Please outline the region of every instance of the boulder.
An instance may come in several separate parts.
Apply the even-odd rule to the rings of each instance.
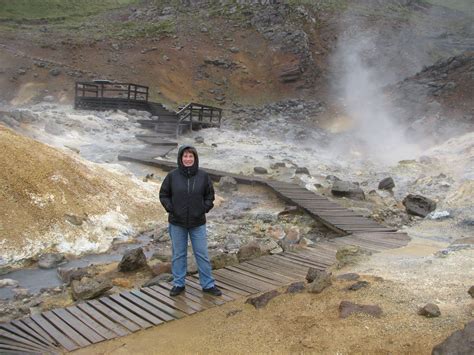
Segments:
[[[248,298],[245,303],[251,304],[252,305],[257,309],[262,308],[266,306],[270,300],[274,298],[280,294],[277,290],[271,290],[273,291],[266,292],[258,296]]]
[[[238,190],[238,188],[237,181],[233,178],[228,176],[224,176],[220,178],[218,185],[219,190],[225,192],[230,192]]]
[[[62,254],[51,253],[47,253],[40,256],[38,262],[38,267],[42,269],[51,269],[56,267],[61,263],[65,261],[65,256]]]
[[[211,259],[211,263],[212,269],[218,269],[223,268],[227,266],[230,266],[235,265],[239,263],[239,261],[236,254],[222,253],[212,256]]]
[[[129,250],[124,254],[118,266],[118,270],[122,272],[128,272],[137,270],[146,267],[147,265],[146,257],[144,253],[142,247],[130,250]]]
[[[271,238],[260,238],[255,241],[259,244],[262,254],[274,254],[279,253],[283,251],[276,241]]]
[[[435,346],[432,351],[432,355],[464,354],[472,354],[474,351],[474,320],[465,325],[464,329],[455,331],[447,338],[441,343]]]
[[[474,297],[474,286],[471,286],[468,291],[468,293],[473,299]]]
[[[295,282],[289,285],[287,288],[285,293],[299,293],[305,290],[305,284],[302,280],[301,282]]]
[[[347,290],[354,291],[356,291],[362,288],[369,286],[369,282],[365,281],[357,281],[357,282],[348,287]]]
[[[365,195],[362,189],[357,185],[351,182],[345,181],[339,181],[335,180],[333,184],[331,191],[332,194],[337,197],[344,197],[355,200],[365,200]]]
[[[85,276],[90,276],[87,268],[64,268],[58,267],[57,270],[58,277],[67,285],[68,285],[74,280],[80,280]]]
[[[377,305],[359,305],[349,301],[341,301],[339,306],[340,318],[345,318],[349,317],[352,313],[364,313],[372,316],[378,318],[380,318],[383,312],[381,308]]]
[[[308,292],[313,293],[321,293],[321,292],[332,284],[331,277],[331,273],[325,272],[327,271],[322,271],[316,270],[316,271],[313,276],[315,276],[314,280],[308,285]]]
[[[152,272],[154,276],[157,276],[166,273],[171,273],[171,262],[160,262],[155,264],[150,267]]]
[[[76,280],[72,281],[72,295],[75,300],[88,300],[96,298],[100,296],[109,290],[114,286],[111,281],[107,279],[94,279],[85,277],[78,281]]]
[[[143,287],[149,287],[157,285],[164,282],[171,282],[173,281],[173,277],[171,274],[167,273],[163,273],[151,279],[144,284],[143,283]]]
[[[432,211],[436,210],[436,202],[430,199],[420,195],[410,194],[404,198],[402,202],[405,207],[406,211],[408,214],[422,217],[426,217]]]
[[[270,226],[269,226],[266,232],[266,235],[271,238],[277,241],[278,241],[284,238],[286,234],[285,233],[281,225],[272,225]]]
[[[257,242],[253,241],[250,242],[240,247],[238,251],[237,255],[239,262],[243,262],[249,260],[259,257],[263,254],[262,253],[260,246]]]
[[[395,186],[395,184],[393,178],[389,177],[385,178],[379,182],[378,189],[383,190],[392,190]]]
[[[262,167],[254,167],[254,172],[257,174],[267,174],[268,172],[266,168]]]
[[[430,303],[427,304],[418,310],[418,314],[425,317],[430,318],[439,317],[441,314],[439,307],[437,305]]]

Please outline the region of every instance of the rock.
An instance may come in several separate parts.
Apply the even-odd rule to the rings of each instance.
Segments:
[[[5,286],[17,287],[19,284],[19,282],[15,280],[11,279],[1,279],[0,282],[0,288],[7,287]]]
[[[247,299],[245,303],[251,304],[252,305],[257,309],[262,308],[266,306],[270,300],[274,298],[280,294],[277,290],[273,290],[260,295],[255,297],[251,297]]]
[[[260,167],[254,167],[254,172],[258,174],[267,174],[268,172],[266,168]]]
[[[405,207],[407,213],[413,215],[422,217],[426,217],[428,214],[436,209],[436,202],[428,198],[424,197],[420,195],[409,194],[404,198],[402,202]]]
[[[172,267],[171,262],[160,262],[155,264],[150,267],[152,272],[155,277],[164,273],[171,273],[171,269]]]
[[[41,255],[38,261],[38,267],[42,269],[51,269],[56,267],[65,260],[65,256],[63,254],[47,253],[48,254]]]
[[[285,163],[283,162],[275,162],[277,163],[272,163],[270,166],[271,169],[273,170],[277,170],[277,169],[286,167]]]
[[[432,355],[440,355],[463,354],[472,354],[474,351],[474,320],[465,325],[464,329],[455,331],[447,338],[441,343],[435,346],[432,351]]]
[[[85,277],[78,281],[76,280],[72,281],[72,295],[75,300],[88,300],[96,298],[100,296],[109,290],[114,286],[111,281],[107,279],[94,279]]]
[[[61,74],[61,70],[58,68],[54,68],[50,70],[49,73],[52,76],[59,76]]]
[[[369,284],[369,282],[365,281],[358,281],[347,288],[347,290],[354,291],[356,291],[362,288],[364,288],[368,286]]]
[[[305,278],[308,283],[310,283],[314,281],[318,276],[321,271],[315,268],[311,267],[309,267]]]
[[[336,255],[336,259],[338,262],[338,267],[340,268],[349,265],[355,264],[359,262],[364,256],[371,255],[369,251],[364,250],[357,246],[349,245],[341,247],[337,250]]]
[[[67,221],[72,224],[78,226],[82,225],[85,219],[84,217],[79,216],[71,214],[65,214],[64,216]]]
[[[237,255],[239,262],[243,262],[249,260],[259,257],[263,254],[262,253],[260,246],[257,242],[253,241],[250,242],[240,247],[238,251]]]
[[[423,307],[418,310],[418,314],[425,317],[430,318],[439,317],[441,314],[439,307],[437,305],[430,303],[428,303]]]
[[[334,175],[327,175],[325,179],[330,182],[334,183],[336,181],[341,181],[341,179]]]
[[[57,270],[58,277],[67,285],[68,285],[74,280],[81,280],[83,277],[88,276],[90,277],[89,272],[87,268],[64,268],[58,267]]]
[[[385,178],[379,182],[378,189],[383,190],[391,190],[396,186],[392,177],[388,177],[386,178]]]
[[[284,238],[286,234],[285,233],[282,226],[280,225],[271,225],[273,226],[269,226],[266,232],[266,235],[271,238],[277,241],[278,241]]]
[[[160,275],[159,275],[151,279],[144,284],[143,287],[148,287],[158,285],[163,282],[171,282],[173,281],[173,277],[171,274],[165,273]]]
[[[433,220],[443,220],[451,217],[450,213],[447,211],[433,211],[426,216],[426,218]]]
[[[474,298],[474,286],[471,286],[468,291],[469,295],[473,298]]]
[[[288,286],[285,293],[298,293],[302,292],[305,288],[305,286],[304,282],[294,282]]]
[[[230,266],[235,265],[239,263],[239,261],[236,254],[222,253],[212,256],[211,259],[211,263],[212,269],[218,269],[223,268],[227,266]]]
[[[341,301],[339,308],[340,314],[340,318],[345,318],[349,317],[352,313],[364,313],[372,316],[378,318],[380,318],[383,312],[381,308],[377,305],[360,305],[353,303],[349,301]]]
[[[146,267],[147,265],[146,257],[144,253],[142,247],[130,250],[125,253],[120,262],[118,266],[118,270],[122,272],[128,272],[137,270]]]
[[[348,273],[340,275],[339,275],[335,278],[339,280],[350,281],[354,281],[360,278],[360,275],[356,273]]]
[[[130,289],[134,286],[131,280],[130,280],[126,278],[115,278],[111,281],[113,285],[118,287]]]
[[[285,236],[284,241],[290,244],[297,244],[300,240],[301,239],[300,230],[297,226],[291,226],[287,231]]]
[[[331,191],[332,194],[337,197],[344,197],[356,200],[365,200],[365,195],[363,191],[360,187],[353,183],[346,181],[334,181]]]
[[[163,250],[159,250],[154,253],[151,258],[152,259],[156,259],[164,262],[168,262],[172,260],[172,253],[171,249],[165,249]]]
[[[24,288],[13,288],[12,291],[14,295],[13,298],[16,300],[23,300],[30,297],[31,295],[28,289]]]
[[[218,185],[219,190],[223,191],[224,192],[229,192],[238,190],[238,188],[237,181],[233,178],[228,176],[224,176],[220,178]]]
[[[271,238],[260,238],[255,241],[259,244],[262,254],[274,254],[282,251],[281,247],[280,247],[276,241]]]
[[[309,170],[305,167],[297,167],[295,171],[295,174],[305,174],[310,175]]]
[[[201,144],[205,143],[204,142],[204,138],[200,136],[196,137],[194,138],[196,139],[194,139],[196,143]]]
[[[241,50],[237,47],[232,47],[228,50],[233,53],[237,53]]]
[[[312,282],[308,284],[308,292],[313,293],[321,293],[321,292],[332,284],[331,278],[331,274],[325,271],[321,271],[317,270],[316,275],[316,276]]]

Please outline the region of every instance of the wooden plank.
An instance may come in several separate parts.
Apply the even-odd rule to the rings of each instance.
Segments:
[[[269,271],[270,272],[283,275],[291,278],[295,280],[298,280],[304,277],[303,272],[297,272],[293,269],[288,268],[276,263],[265,260],[262,260],[262,258],[258,258],[248,262],[254,266],[263,268]]]
[[[226,294],[226,290],[221,290],[222,294],[221,296],[213,296],[207,293],[202,292],[202,288],[199,283],[190,278],[187,278],[186,280],[186,284],[204,294],[209,296],[213,298],[217,297],[220,300],[222,300],[226,302],[232,301],[236,298],[230,296]]]
[[[45,318],[56,327],[66,334],[70,338],[81,347],[85,347],[91,345],[91,342],[88,340],[77,331],[51,311],[47,311],[42,313],[43,317]]]
[[[314,267],[318,269],[323,269],[322,267],[318,267],[308,263],[300,261],[287,258],[282,256],[277,256],[279,257],[275,257],[272,261],[277,262],[284,264],[285,263],[288,268],[293,268],[298,267],[303,268],[299,270],[305,273],[305,276],[309,267]]]
[[[197,309],[196,309],[191,306],[189,301],[185,302],[182,300],[173,298],[173,299],[163,293],[159,292],[155,290],[150,287],[145,287],[140,290],[144,293],[160,302],[164,303],[185,313],[189,315],[193,314],[203,309],[197,304],[195,304]]]
[[[187,315],[186,314],[175,308],[173,308],[169,306],[165,303],[159,301],[140,291],[136,290],[132,290],[131,293],[135,296],[141,299],[162,311],[168,314],[173,318],[178,319],[182,318]]]
[[[36,335],[32,330],[27,328],[25,331],[21,326],[20,322],[20,327],[16,326],[15,326],[11,323],[2,323],[4,324],[0,324],[0,328],[6,331],[28,340],[32,343],[38,344],[37,345],[37,347],[42,347],[46,349],[49,348],[50,344]]]
[[[41,334],[39,333],[34,329],[21,322],[19,321],[21,320],[14,320],[9,323],[20,329],[24,332],[28,334],[32,337],[31,340],[35,339],[41,343],[42,345],[48,348],[56,348],[56,345],[54,341],[43,331],[41,331]],[[36,324],[30,320],[34,325],[40,329]],[[44,334],[47,336],[40,335]]]
[[[43,339],[52,346],[55,347],[59,346],[59,343],[48,335],[45,331],[34,322],[30,317],[26,317],[12,322],[16,325],[16,322],[23,324],[27,327],[33,331],[37,333],[40,338]]]
[[[206,309],[210,308],[215,307],[215,304],[206,299],[200,297],[196,297],[193,293],[191,293],[186,289],[185,291],[178,296],[174,296],[177,297],[187,298],[199,304],[204,308]],[[160,287],[167,289],[169,292],[173,286],[167,283],[160,283]]]
[[[228,279],[237,281],[241,283],[242,284],[251,286],[251,287],[256,289],[260,292],[263,291],[267,291],[272,289],[276,287],[275,286],[271,284],[260,281],[257,280],[250,277],[223,269],[219,269],[219,275],[225,277],[229,278]]]
[[[64,334],[57,329],[45,318],[42,315],[38,314],[36,315],[31,315],[30,318],[40,327],[52,338],[60,344],[64,348],[69,351],[77,350],[80,347],[76,343]]]
[[[222,282],[223,281],[216,280],[216,286],[220,288],[224,289],[233,293],[237,295],[244,296],[251,294],[251,293],[232,286],[232,285],[227,284]],[[199,282],[199,279],[193,275],[189,276],[197,281],[195,282]]]
[[[0,330],[0,342],[7,344],[13,345],[17,345],[26,348],[31,349],[36,351],[40,350],[44,351],[49,349],[47,346],[41,345],[28,339],[24,338],[21,336],[11,333],[5,330]]]
[[[139,302],[132,302],[123,294],[109,295],[109,299],[126,309],[137,316],[155,325],[163,324],[163,320],[162,320],[154,315],[151,310],[148,310],[146,306],[138,305]]]
[[[302,265],[291,262],[285,259],[279,258],[274,255],[272,256],[270,258],[270,256],[262,258],[262,260],[272,264],[281,269],[290,271],[298,275],[306,275],[308,267],[306,265]]]
[[[140,327],[134,323],[126,319],[119,314],[109,309],[105,306],[96,301],[90,301],[87,303],[78,304],[77,307],[101,324],[115,333],[119,336],[124,336],[129,334],[140,329]]]
[[[279,273],[271,272],[261,267],[258,267],[254,265],[247,263],[244,263],[233,266],[236,268],[238,268],[245,271],[252,272],[258,275],[283,283],[293,282],[294,278],[283,275]]]
[[[106,297],[99,298],[99,302],[111,310],[117,313],[138,325],[141,328],[148,328],[153,326],[153,323],[145,320],[135,314],[131,312],[126,308]]]
[[[41,349],[30,347],[8,339],[0,337],[0,354],[4,355],[17,354],[22,354],[20,355],[29,354],[36,354],[40,355],[49,352],[47,349]]]
[[[222,283],[226,284],[241,290],[242,290],[249,293],[247,294],[253,294],[261,292],[259,289],[254,288],[235,280],[229,279],[229,278],[219,274],[214,274],[214,278],[218,281],[222,281]]]
[[[187,284],[186,286],[186,290],[195,296],[206,300],[216,305],[222,305],[226,303],[224,300],[218,298],[202,292],[199,288],[195,288],[192,284]]]
[[[263,281],[270,284],[276,286],[274,287],[279,287],[285,284],[285,282],[280,281],[276,280],[273,278],[269,278],[253,271],[248,269],[246,270],[241,268],[229,266],[225,268],[231,271],[239,273],[246,276],[254,278],[257,280]]]
[[[112,339],[117,337],[117,334],[108,329],[97,322],[87,314],[81,310],[76,306],[73,306],[66,308],[66,311],[70,313],[85,324],[96,332],[102,337],[108,340]]]
[[[318,265],[325,266],[326,268],[334,264],[335,260],[336,259],[329,258],[325,259],[321,257],[316,257],[318,256],[308,254],[304,252],[297,252],[299,253],[293,252],[285,252],[285,255],[292,256],[305,260],[311,261],[317,263]]]
[[[228,289],[220,288],[216,282],[216,286],[221,289],[223,296],[219,296],[224,298],[224,300],[229,301],[242,298],[242,295],[238,293],[231,291]],[[197,288],[201,288],[199,279],[200,278],[194,277],[191,275],[186,278],[187,281],[194,283],[196,289]]]
[[[327,268],[327,265],[318,263],[298,257],[297,257],[283,253],[276,256],[279,258],[285,259],[288,261],[292,263],[297,263],[305,267],[312,267],[320,269],[324,269]]]
[[[95,343],[100,342],[105,340],[105,338],[98,334],[90,328],[85,324],[64,309],[55,309],[51,312],[59,318],[78,333],[90,343]]]

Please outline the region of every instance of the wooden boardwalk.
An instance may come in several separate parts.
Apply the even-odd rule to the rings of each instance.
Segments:
[[[338,248],[345,245],[355,245],[374,252],[405,246],[410,238],[404,233],[397,233],[391,229],[384,227],[339,206],[323,197],[291,184],[207,170],[214,177],[225,175],[234,177],[240,182],[265,184],[273,189],[279,196],[298,205],[333,229],[343,234],[349,235],[319,242],[312,247],[296,252],[286,252],[274,255],[268,255],[236,265],[213,271],[217,286],[224,292],[221,298],[202,293],[198,277],[194,275],[187,277],[185,292],[177,297],[169,298],[169,291],[172,285],[168,283],[124,292],[81,303],[61,309],[56,309],[9,322],[0,324],[0,354],[34,354],[57,353],[71,351],[171,321],[238,299],[262,292],[279,288],[304,279],[309,267],[325,270],[336,262],[335,256]],[[172,169],[176,165],[165,162],[159,163],[150,157],[148,164]],[[122,157],[136,162],[135,157]]]

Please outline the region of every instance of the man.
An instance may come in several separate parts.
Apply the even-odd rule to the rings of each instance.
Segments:
[[[200,284],[204,292],[217,296],[223,294],[215,285],[215,281],[212,276],[207,247],[206,219],[205,214],[213,208],[214,192],[212,182],[207,172],[199,168],[199,161],[197,152],[194,147],[185,145],[179,149],[177,161],[179,167],[168,174],[162,184],[160,191],[160,202],[168,213],[169,232],[172,243],[172,259],[173,287],[170,292],[170,296],[177,296],[185,290],[185,278],[187,271],[187,252],[188,234],[191,240],[192,247],[198,268]]]

